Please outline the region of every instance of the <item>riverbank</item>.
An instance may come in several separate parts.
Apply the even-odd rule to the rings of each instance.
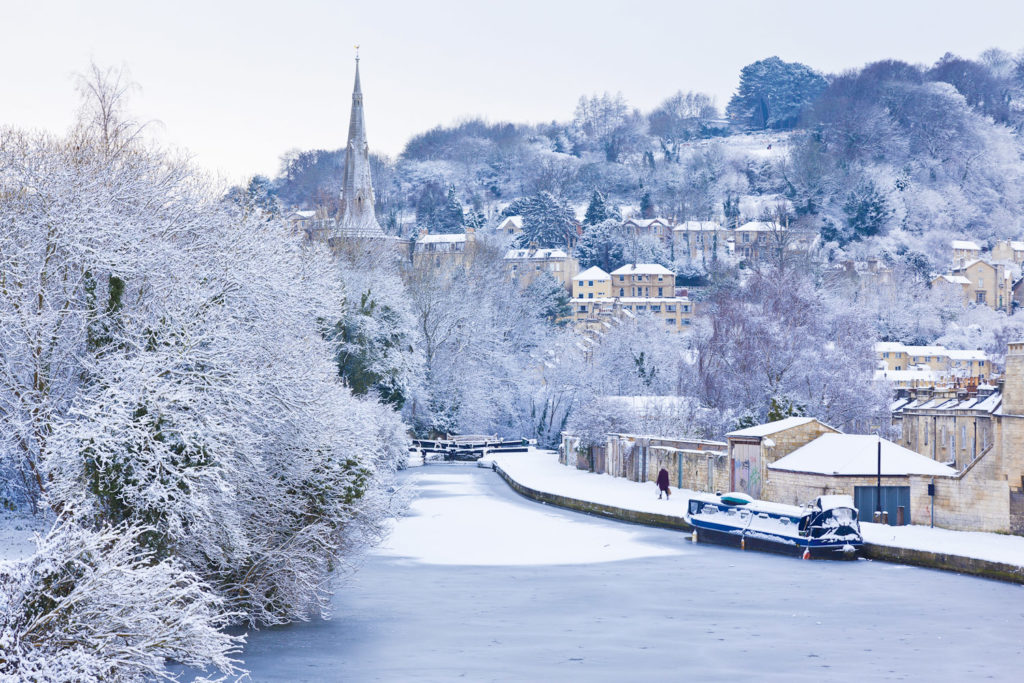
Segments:
[[[697,492],[677,489],[669,500],[659,500],[654,482],[638,483],[619,478],[587,472],[560,465],[553,451],[532,450],[527,453],[497,454],[481,464],[493,463],[497,472],[519,493],[534,500],[587,513],[629,522],[689,531],[690,527],[683,517],[688,499]],[[898,527],[862,522],[862,531],[865,541],[861,556],[878,560],[934,568],[1024,584],[1024,537],[980,532],[965,532],[911,525]]]

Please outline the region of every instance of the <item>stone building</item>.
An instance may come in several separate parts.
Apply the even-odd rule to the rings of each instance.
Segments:
[[[893,426],[898,435],[897,443],[939,461],[949,463],[956,471],[955,476],[931,478],[910,476],[911,506],[917,510],[929,502],[928,485],[934,483],[935,524],[946,528],[1024,533],[1024,342],[1009,343],[1002,390],[989,393],[979,390],[977,395],[905,398],[893,405]]]
[[[652,218],[650,219],[629,219],[623,222],[623,227],[631,236],[643,238],[644,237],[655,238],[663,244],[667,246],[670,242],[672,238],[672,223],[668,219],[660,218]]]
[[[953,240],[951,244],[954,266],[957,267],[962,266],[969,262],[980,258],[982,250],[978,244],[972,241],[964,240]]]
[[[728,485],[728,463],[725,442],[613,433],[608,435],[604,444],[587,448],[581,446],[579,437],[569,432],[564,432],[559,450],[560,462],[569,466],[639,482],[656,481],[658,472],[663,468],[668,471],[672,487],[707,492],[724,491]]]
[[[731,231],[725,229],[719,223],[712,221],[685,221],[674,227],[672,232],[673,248],[673,255],[676,260],[685,259],[701,263],[708,263],[716,259],[724,259],[731,255],[730,249],[732,237]]]
[[[504,265],[506,276],[521,286],[527,286],[538,276],[542,273],[548,273],[568,291],[572,292],[572,282],[579,270],[579,261],[561,249],[545,249],[532,248],[528,249],[512,249],[507,251],[504,257]]]
[[[767,473],[767,467],[779,459],[825,433],[839,433],[835,429],[812,417],[790,417],[784,419],[727,433],[729,470],[730,476],[728,490],[746,493],[755,498],[761,498]]]
[[[574,280],[572,305],[574,326],[578,331],[599,333],[609,328],[614,321],[649,314],[662,321],[668,329],[679,332],[690,328],[694,312],[693,303],[685,293],[677,294],[675,286],[675,273],[659,264],[629,264],[612,272],[607,283],[603,280],[586,278],[581,285],[579,276]],[[591,268],[587,272],[599,277],[603,270]],[[608,296],[600,297],[595,293],[600,290],[609,292]],[[596,294],[592,299],[589,295],[592,291]]]
[[[990,252],[991,259],[997,262],[1012,263],[1018,265],[1024,264],[1024,241],[1006,240],[996,241]]]
[[[972,304],[987,306],[995,310],[1010,313],[1012,309],[1013,281],[1012,274],[1006,265],[1001,263],[994,264],[982,259],[960,260],[961,265],[954,268],[950,274],[937,276],[932,282],[933,286],[944,286],[955,287],[962,298],[964,305]]]
[[[424,229],[414,244],[412,252],[412,260],[414,268],[434,268],[449,269],[471,265],[475,252],[475,233],[473,228],[467,228],[464,233],[444,234],[429,234]]]
[[[572,287],[572,299],[577,300],[586,300],[606,298],[611,297],[611,276],[601,268],[594,266],[579,273],[574,277]]]
[[[768,466],[764,494],[766,500],[799,506],[821,495],[847,494],[855,501],[862,521],[870,521],[874,510],[879,507],[889,513],[889,524],[909,524],[913,520],[920,524],[926,510],[919,509],[912,504],[910,481],[912,475],[931,477],[949,477],[955,475],[955,470],[888,440],[872,435],[825,433]]]

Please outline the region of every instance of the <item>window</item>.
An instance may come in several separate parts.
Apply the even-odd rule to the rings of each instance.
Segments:
[[[593,299],[593,293],[591,292],[592,293],[588,293],[588,297],[586,298]]]
[[[588,281],[588,286],[594,286],[594,282],[595,281],[592,280]],[[581,283],[582,285],[582,282]]]
[[[661,282],[663,281],[663,276],[661,275],[658,276],[658,281]]]
[[[689,305],[684,305],[682,306],[682,310],[684,313],[688,313],[690,310],[690,309]]]
[[[690,325],[691,320],[683,318],[685,319],[681,319],[681,324],[684,325]]]
[[[669,312],[675,312],[676,308],[677,307],[673,304],[668,304],[670,305],[666,305],[666,311]]]
[[[978,283],[978,287],[979,289],[984,288],[984,282],[982,278],[979,278]]]
[[[620,288],[619,292],[619,296],[622,297],[624,296],[624,289]]]
[[[986,292],[982,291],[978,291],[980,292],[976,292],[976,302],[980,304],[986,304]]]
[[[638,305],[637,304],[636,309],[637,312],[646,311],[646,306],[644,305]]]
[[[581,304],[579,307],[579,312],[583,313],[587,313],[587,308],[586,304]]]
[[[620,282],[624,281],[624,277],[623,275],[619,275],[619,280]]]
[[[663,296],[663,289],[664,288],[660,287],[658,289],[658,297]]]
[[[667,325],[671,325],[675,326],[676,322],[675,318],[666,318],[665,321]]]
[[[632,311],[632,306],[630,305],[625,305],[624,304],[623,309],[628,311]]]
[[[659,305],[651,305],[651,312],[654,313],[660,313],[661,311],[661,306]]]
[[[580,287],[584,286],[584,281],[579,281],[579,285]],[[592,281],[591,284],[592,286]]]
[[[578,298],[584,298],[584,296],[582,292],[580,292],[578,296]]]

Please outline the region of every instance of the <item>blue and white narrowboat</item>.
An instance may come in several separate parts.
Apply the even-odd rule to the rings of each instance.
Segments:
[[[802,507],[783,505],[755,500],[746,495],[733,493],[714,498],[694,498],[689,501],[686,518],[694,530],[694,541],[705,541],[753,549],[799,555],[805,558],[853,558],[863,542],[858,521],[858,512],[851,497],[846,495],[819,496],[811,503]]]

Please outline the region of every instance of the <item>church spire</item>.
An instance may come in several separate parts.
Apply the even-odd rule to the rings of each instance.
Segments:
[[[355,78],[346,153],[339,220],[339,228],[344,235],[361,237],[374,236],[383,236],[383,232],[375,217],[374,210],[374,198],[363,110],[363,97],[360,81],[358,47],[357,45]]]

